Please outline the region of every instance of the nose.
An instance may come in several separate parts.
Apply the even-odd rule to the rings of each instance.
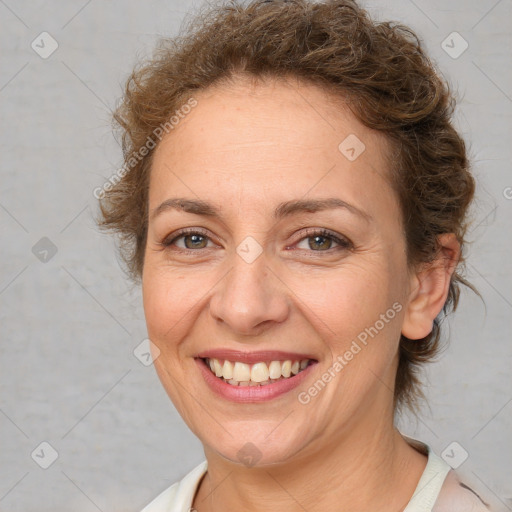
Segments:
[[[289,314],[289,302],[286,292],[286,288],[269,266],[263,253],[255,261],[248,263],[241,258],[238,254],[234,254],[232,268],[218,285],[210,301],[210,313],[217,321],[221,321],[229,327],[233,333],[245,335],[256,335],[273,324],[283,322]]]

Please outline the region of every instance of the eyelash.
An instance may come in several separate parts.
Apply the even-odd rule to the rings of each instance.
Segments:
[[[330,239],[338,245],[338,247],[332,247],[326,250],[318,250],[320,251],[309,250],[309,252],[320,253],[330,253],[333,251],[353,249],[353,245],[351,241],[344,237],[339,236],[332,232],[324,228],[320,229],[310,228],[306,230],[305,235],[296,242],[296,244],[304,240],[318,236]],[[165,249],[170,249],[173,244],[178,240],[188,235],[199,235],[210,240],[210,238],[205,230],[198,228],[184,228],[176,233],[162,241],[161,244]],[[198,253],[200,250],[209,248],[196,249],[178,248],[176,250],[183,253]],[[301,251],[306,249],[297,249]]]

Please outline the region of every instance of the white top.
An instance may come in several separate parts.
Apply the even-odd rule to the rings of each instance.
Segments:
[[[428,455],[428,462],[411,499],[403,512],[486,512],[490,510],[473,491],[466,486],[461,484],[451,467],[425,444],[407,437],[407,441],[417,449]],[[204,461],[195,468],[181,480],[164,491],[140,512],[189,512],[200,481],[207,470],[207,461]]]

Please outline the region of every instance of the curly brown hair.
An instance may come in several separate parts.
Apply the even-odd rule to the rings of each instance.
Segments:
[[[104,186],[99,195],[101,213],[97,221],[102,229],[114,231],[118,236],[120,254],[133,281],[140,282],[144,263],[148,215],[148,187],[155,136],[174,114],[180,117],[180,109],[194,93],[243,75],[258,79],[290,76],[317,85],[347,101],[354,114],[365,125],[386,134],[391,150],[390,179],[400,201],[410,266],[432,261],[438,253],[438,234],[454,233],[463,249],[467,225],[467,211],[474,194],[474,181],[471,175],[464,142],[452,125],[455,100],[447,84],[436,71],[417,36],[406,26],[390,22],[376,22],[353,0],[331,0],[314,3],[308,0],[239,2],[234,0],[201,11],[184,26],[184,34],[170,39],[161,39],[152,57],[137,67],[127,81],[123,101],[113,116],[122,133],[124,168],[116,180]],[[429,335],[419,341],[401,337],[395,389],[395,407],[408,406],[415,410],[419,398],[423,398],[418,371],[423,363],[432,360],[439,350],[441,317],[457,307],[461,283],[472,287],[461,275],[463,257],[452,277],[446,302]]]

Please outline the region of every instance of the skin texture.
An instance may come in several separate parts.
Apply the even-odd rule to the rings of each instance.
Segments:
[[[400,332],[414,339],[427,335],[444,303],[453,266],[458,257],[458,245],[453,236],[443,235],[440,259],[428,267],[408,268],[399,205],[387,178],[386,137],[363,126],[348,109],[334,105],[329,96],[316,86],[278,80],[255,84],[242,79],[195,94],[198,105],[155,149],[149,192],[149,215],[165,200],[179,197],[207,201],[221,209],[220,220],[170,209],[149,220],[143,280],[143,301],[149,337],[161,351],[154,364],[161,382],[184,420],[203,443],[209,467],[193,503],[196,510],[352,510],[400,511],[409,500],[424,469],[427,458],[408,445],[393,427],[393,390]],[[212,347],[246,351],[277,350],[312,354],[318,362],[300,388],[265,403],[232,403],[213,394],[202,378],[193,356]],[[298,402],[297,393],[308,389],[350,346],[353,340],[398,302],[403,308],[306,406]],[[341,208],[297,213],[276,221],[271,214],[280,202],[298,199],[322,199],[335,197],[364,212],[363,217]],[[184,237],[165,248],[160,244],[184,227],[203,228],[209,237],[200,248],[183,252]],[[349,161],[337,147],[349,134],[356,134],[367,149],[354,161]],[[248,235],[257,240],[264,252],[250,265],[236,253],[236,248]],[[306,228],[325,228],[351,241],[348,248],[321,240],[317,245]],[[261,458],[253,468],[242,465],[236,454],[248,441],[258,448]]]

